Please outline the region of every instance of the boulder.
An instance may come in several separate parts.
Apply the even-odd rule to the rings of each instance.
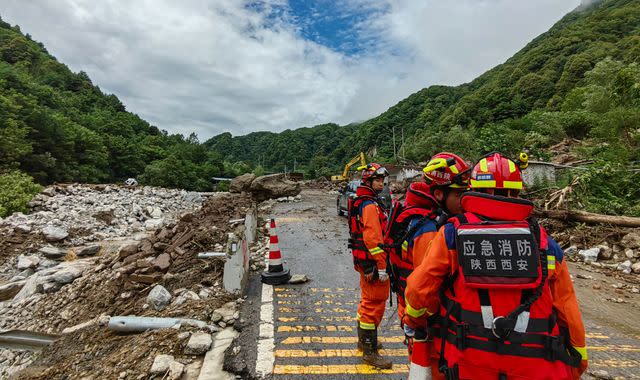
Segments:
[[[619,264],[617,268],[620,272],[621,271],[626,274],[630,274],[632,269],[632,264],[630,260],[628,260],[624,262]]]
[[[153,363],[149,372],[150,375],[158,375],[162,376],[169,371],[170,364],[174,361],[174,357],[172,355],[160,354],[155,357]]]
[[[258,177],[251,183],[250,190],[253,197],[258,201],[263,201],[269,199],[276,199],[282,197],[295,196],[299,194],[301,190],[300,184],[296,182],[290,181],[285,178],[284,174],[273,174]]]
[[[65,256],[67,252],[66,249],[59,248],[51,246],[44,246],[46,247],[42,247],[39,251],[41,253],[46,257],[52,259],[59,259]]]
[[[597,247],[585,250],[581,250],[578,252],[578,256],[586,263],[597,261],[599,254],[601,250],[601,247]]]
[[[147,298],[147,303],[151,305],[156,311],[162,311],[170,304],[172,296],[167,289],[160,285],[156,285],[150,292]]]
[[[63,269],[58,271],[51,275],[51,279],[55,282],[59,284],[67,284],[73,282],[77,278],[82,276],[83,269],[77,266],[68,266]]]
[[[35,274],[27,279],[22,288],[13,298],[12,302],[15,303],[30,297],[34,294],[38,292],[39,288],[39,283],[40,279],[38,274]]]
[[[22,255],[18,256],[17,269],[21,271],[26,269],[35,268],[37,267],[40,260],[37,256],[29,256]]]
[[[234,193],[240,193],[245,191],[249,191],[251,184],[256,178],[255,174],[251,173],[247,173],[237,177],[232,180],[229,187],[229,192]]]
[[[626,248],[631,249],[640,248],[640,234],[635,232],[632,232],[627,234],[623,237],[621,241],[621,245]]]
[[[604,244],[597,246],[601,249],[599,254],[598,257],[599,260],[610,260],[613,256],[614,253],[612,248],[605,244]]]
[[[181,363],[174,360],[169,365],[169,371],[168,375],[167,380],[179,380],[184,372],[185,366]]]
[[[121,247],[118,254],[120,259],[123,259],[136,253],[137,253],[139,246],[139,242],[135,242]]]
[[[206,353],[209,349],[212,343],[212,338],[210,334],[201,332],[195,332],[190,338],[185,349],[184,353],[187,355],[202,355]]]
[[[18,280],[20,281],[11,282],[0,286],[0,301],[4,301],[13,298],[24,286],[27,280]]]
[[[91,256],[96,254],[100,251],[101,247],[100,245],[92,245],[90,246],[83,247],[79,249],[78,248],[77,255],[80,256]]]
[[[156,267],[162,271],[166,271],[170,266],[171,262],[171,256],[167,253],[163,253],[151,261],[151,264]]]
[[[60,241],[63,240],[68,237],[68,233],[65,229],[57,227],[52,226],[48,226],[43,229],[42,228],[42,233],[47,241],[52,242]]]

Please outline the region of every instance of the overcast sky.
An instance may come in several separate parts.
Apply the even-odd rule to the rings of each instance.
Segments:
[[[74,71],[84,70],[103,91],[116,94],[129,110],[169,133],[197,133],[201,141],[227,130],[236,135],[261,130],[279,131],[329,122],[344,124],[376,116],[415,91],[433,84],[457,85],[471,80],[488,69],[504,61],[578,5],[580,0],[262,0],[0,0],[0,14],[5,21],[18,25]]]

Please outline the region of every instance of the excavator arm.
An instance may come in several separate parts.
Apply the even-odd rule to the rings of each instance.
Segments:
[[[332,176],[332,178],[331,178],[333,182],[337,182],[344,181],[348,179],[349,171],[353,165],[357,164],[358,162],[362,166],[366,165],[366,161],[365,156],[363,152],[360,152],[360,154],[352,158],[345,166],[342,175]]]

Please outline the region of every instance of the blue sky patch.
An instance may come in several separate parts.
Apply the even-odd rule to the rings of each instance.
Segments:
[[[293,26],[301,37],[349,56],[364,55],[375,52],[376,47],[382,42],[382,38],[371,26],[370,21],[390,10],[386,7],[358,5],[348,1],[328,0],[288,0],[287,5],[274,5],[261,1],[253,1],[246,6],[261,12],[268,11],[270,21],[284,21]]]

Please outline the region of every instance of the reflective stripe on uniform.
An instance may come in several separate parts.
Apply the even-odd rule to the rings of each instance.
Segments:
[[[471,182],[471,186],[477,188],[495,188],[496,186],[496,181],[494,180],[477,180],[471,179],[470,182]]]
[[[588,358],[587,351],[586,347],[574,347],[575,350],[579,352],[582,358],[582,360],[587,360]]]
[[[417,364],[412,361],[409,368],[409,373],[408,380],[431,380],[432,378],[431,372],[431,368],[424,367]]]
[[[510,160],[508,160],[509,170],[510,173],[512,173],[516,171],[516,166],[514,162]]]
[[[369,250],[369,251],[371,255],[375,255],[385,252],[379,247],[375,247],[370,249]]]
[[[414,318],[418,318],[422,316],[426,313],[429,316],[433,314],[433,313],[428,312],[426,308],[418,309],[419,310],[414,309],[406,300],[406,306],[405,310],[406,314]]]
[[[520,181],[505,181],[507,180],[503,181],[503,188],[508,189],[515,189],[519,190],[523,189],[523,183]]]
[[[555,270],[556,266],[556,257],[553,255],[547,255],[547,268],[550,270]]]
[[[404,241],[402,244],[402,250],[407,251],[408,249],[408,241]]]
[[[484,172],[488,172],[488,165],[487,160],[486,158],[482,158],[479,163],[480,167],[480,171]]]

